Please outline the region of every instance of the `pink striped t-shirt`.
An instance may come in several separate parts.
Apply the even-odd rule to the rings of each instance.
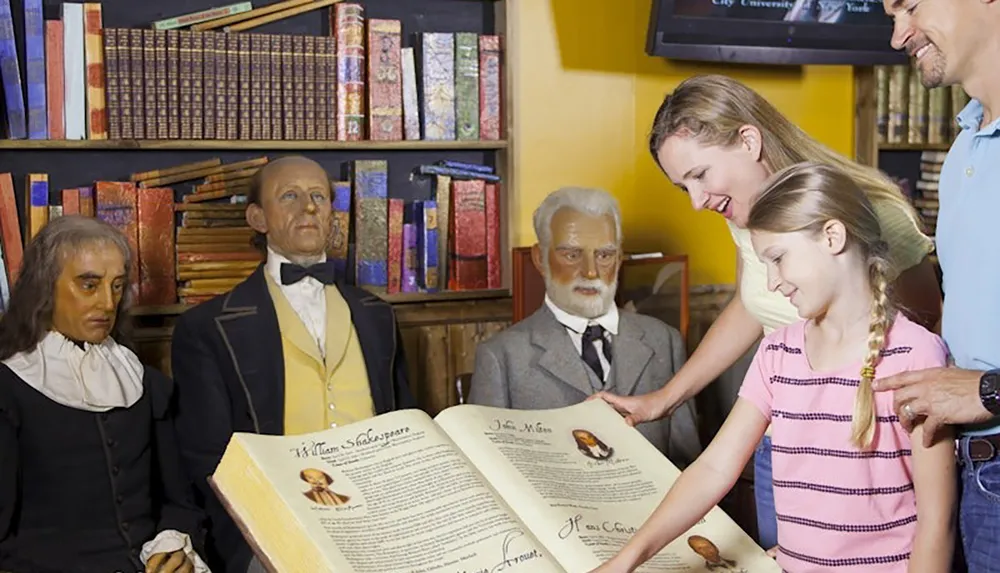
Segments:
[[[913,480],[910,439],[892,410],[892,392],[876,393],[877,428],[872,450],[863,452],[851,443],[851,420],[862,361],[835,370],[820,372],[811,368],[805,353],[805,320],[777,330],[763,339],[738,395],[752,403],[771,421],[773,482],[779,545],[778,564],[789,573],[806,573],[836,571],[863,571],[867,573],[905,573],[915,533],[917,517]],[[876,372],[876,379],[908,370],[945,366],[947,350],[939,337],[898,314],[889,333]]]

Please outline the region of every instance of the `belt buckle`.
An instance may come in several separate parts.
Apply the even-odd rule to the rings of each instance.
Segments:
[[[971,438],[969,442],[969,457],[971,461],[975,462],[992,460],[996,455],[997,451],[996,446],[989,440],[981,438]]]

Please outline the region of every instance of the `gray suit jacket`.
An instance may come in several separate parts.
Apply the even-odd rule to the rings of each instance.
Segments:
[[[565,407],[581,402],[594,393],[587,367],[562,324],[558,322],[547,306],[543,306],[534,314],[478,345],[469,395],[469,403],[512,409],[545,409]],[[677,330],[652,317],[621,311],[618,335],[613,338],[612,374],[609,378],[607,390],[618,395],[638,395],[653,391],[663,386],[685,362],[684,342]],[[637,429],[656,447],[681,468],[692,462],[701,451],[694,400],[689,400],[667,418],[638,425]]]

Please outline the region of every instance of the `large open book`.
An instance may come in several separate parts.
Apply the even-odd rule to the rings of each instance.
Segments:
[[[265,566],[279,573],[440,573],[585,573],[616,553],[654,510],[680,471],[603,401],[590,401],[562,409],[525,411],[466,405],[449,408],[433,419],[419,410],[398,411],[340,428],[299,436],[234,435],[211,481],[218,494]],[[721,510],[715,507],[704,519],[638,570],[644,572],[730,571],[752,573],[779,572],[780,568]]]

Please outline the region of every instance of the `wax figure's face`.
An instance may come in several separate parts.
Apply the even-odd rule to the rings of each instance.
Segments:
[[[117,247],[110,243],[94,243],[66,253],[61,272],[55,286],[52,328],[72,340],[94,344],[102,343],[109,335],[116,321],[118,306],[124,294],[126,283],[125,258]]]
[[[562,208],[553,215],[551,222],[551,241],[544,256],[537,244],[533,251],[534,262],[545,278],[547,294],[556,306],[570,314],[586,318],[595,318],[607,313],[614,301],[621,256],[620,246],[617,240],[615,221],[613,215],[594,216],[568,208]]]
[[[699,537],[689,539],[689,544],[693,550],[710,563],[717,563],[721,562],[721,557],[718,549],[712,542],[707,539]]]
[[[321,472],[314,470],[303,470],[303,476],[306,482],[315,490],[324,490],[328,484],[329,485],[325,475]]]
[[[802,318],[814,318],[825,313],[837,292],[841,277],[845,271],[844,262],[846,233],[840,221],[831,221],[819,234],[807,231],[776,233],[753,230],[751,236],[754,251],[767,268],[768,290],[779,292],[790,300]]]
[[[261,183],[260,206],[252,204],[247,208],[247,219],[250,226],[256,230],[267,235],[268,246],[278,253],[296,262],[319,257],[325,252],[329,243],[332,228],[331,209],[331,189],[328,177],[323,168],[309,160],[292,160],[272,168]]]
[[[915,59],[915,66],[919,69],[922,83],[925,87],[930,88],[961,82],[967,77],[966,67],[974,60],[973,56],[981,44],[978,30],[984,26],[974,24],[977,18],[976,9],[979,0],[883,0],[885,12],[894,19],[894,28],[891,43],[896,50],[904,50]],[[988,34],[996,34],[996,30],[990,30]]]
[[[759,130],[752,126],[745,126],[741,132],[741,138],[738,144],[728,147],[702,144],[695,138],[680,134],[667,137],[657,155],[660,166],[674,184],[689,194],[694,210],[708,210],[719,213],[739,227],[745,227],[751,204],[769,174],[761,158],[761,138]]]

